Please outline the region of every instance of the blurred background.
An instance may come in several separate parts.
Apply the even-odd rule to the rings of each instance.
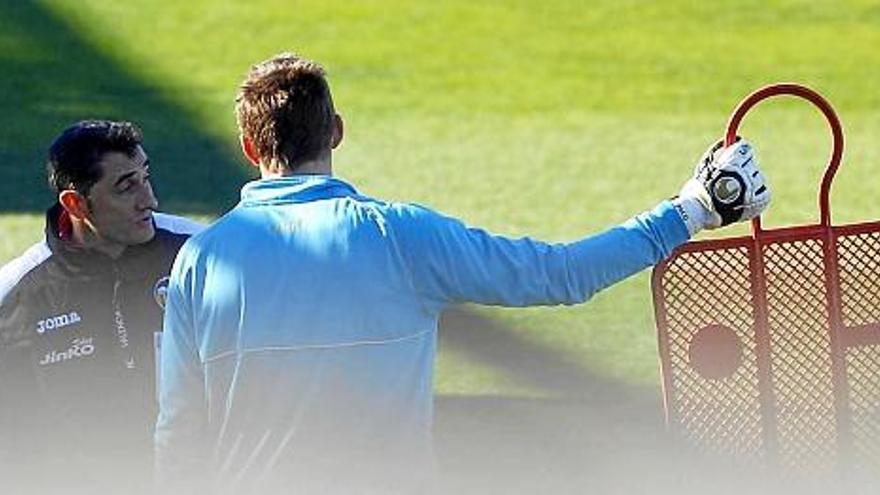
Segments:
[[[63,127],[83,118],[131,119],[142,127],[162,210],[209,221],[237,203],[239,187],[254,176],[239,154],[232,98],[249,65],[286,50],[320,61],[327,69],[338,110],[346,121],[346,138],[335,159],[335,172],[368,195],[420,203],[501,234],[567,242],[614,225],[676,193],[705,148],[721,136],[728,115],[741,98],[761,85],[782,80],[803,83],[822,93],[838,111],[847,138],[844,160],[832,190],[833,221],[843,223],[880,218],[876,187],[880,166],[880,2],[869,0],[749,0],[706,2],[675,0],[337,1],[34,1],[0,0],[0,264],[11,259],[42,237],[43,212],[54,200],[45,184],[44,151]],[[451,490],[483,493],[503,485],[512,492],[578,492],[587,488],[631,493],[684,484],[703,489],[686,453],[676,457],[663,433],[656,341],[648,271],[613,287],[583,306],[518,310],[466,307],[452,310],[443,318],[437,380],[437,450]],[[740,132],[755,143],[775,200],[764,220],[767,227],[816,222],[816,189],[831,146],[822,115],[804,102],[779,98],[750,112]],[[749,228],[742,226],[715,235],[743,235]]]

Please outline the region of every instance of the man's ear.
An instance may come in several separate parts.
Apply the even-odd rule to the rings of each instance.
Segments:
[[[344,123],[342,117],[338,113],[334,115],[334,123],[333,130],[331,138],[331,149],[334,149],[338,147],[342,141],[344,134]]]
[[[252,140],[248,137],[241,135],[240,140],[241,148],[245,156],[252,165],[259,168],[260,164],[260,157]]]
[[[87,199],[81,194],[73,190],[65,190],[59,193],[59,203],[72,218],[81,219],[87,218],[90,213]]]

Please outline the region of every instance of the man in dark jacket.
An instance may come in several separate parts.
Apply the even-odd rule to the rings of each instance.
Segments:
[[[137,493],[149,490],[153,425],[155,421],[155,350],[161,325],[167,276],[179,247],[199,226],[187,219],[154,213],[158,205],[149,181],[149,163],[138,127],[126,122],[82,121],[65,130],[50,147],[47,166],[50,184],[57,193],[58,202],[46,212],[46,238],[0,270],[0,486],[4,493]]]

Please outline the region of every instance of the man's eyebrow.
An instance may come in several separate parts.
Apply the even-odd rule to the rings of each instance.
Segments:
[[[119,186],[123,182],[127,180],[139,172],[139,170],[135,170],[124,174],[117,179],[114,184],[114,187]],[[142,167],[144,173],[149,174],[150,163],[148,158],[144,163]]]
[[[133,171],[121,175],[113,184],[113,188],[124,182],[140,171],[138,170],[131,170]],[[145,174],[149,175],[150,171],[150,160],[148,157],[141,166]]]
[[[114,187],[119,185],[124,182],[138,173],[138,171],[132,171],[125,174],[124,174],[117,179],[114,184]]]

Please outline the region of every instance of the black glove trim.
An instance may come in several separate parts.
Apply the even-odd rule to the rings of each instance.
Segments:
[[[725,226],[740,220],[742,216],[744,200],[746,191],[746,186],[745,182],[741,176],[733,172],[725,171],[717,171],[714,177],[711,178],[706,185],[713,204],[714,209],[718,213],[722,220],[721,226]],[[723,179],[733,179],[738,185],[737,195],[729,199],[724,199],[719,196],[719,192],[717,188],[725,186],[719,183]]]

